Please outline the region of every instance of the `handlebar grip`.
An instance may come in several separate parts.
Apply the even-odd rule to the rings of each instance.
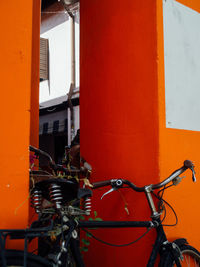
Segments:
[[[192,173],[192,178],[193,182],[196,182],[196,174],[195,176],[196,173],[194,169],[194,165],[192,161],[188,160],[185,160],[184,163],[184,167],[188,169],[188,168],[191,169]]]
[[[93,185],[93,189],[95,189],[106,186],[111,185],[111,180],[104,180],[106,181],[102,181],[91,184]]]
[[[193,162],[189,160],[185,160],[184,163],[184,167],[188,169],[189,168],[193,168],[194,167]]]

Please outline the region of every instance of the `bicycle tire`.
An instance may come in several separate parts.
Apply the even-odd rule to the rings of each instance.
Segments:
[[[183,259],[180,260],[180,263],[182,267],[188,267],[186,266],[195,267],[200,267],[200,252],[196,249],[193,247],[189,245],[181,245],[179,248],[181,252]],[[159,267],[175,267],[176,265],[172,256],[170,252],[169,252],[165,255],[161,256]]]
[[[5,255],[7,267],[20,267],[24,266],[24,251],[12,250],[5,250]],[[27,267],[52,267],[52,264],[48,261],[37,255],[29,253],[27,253]],[[3,266],[2,259],[0,256],[0,266]]]

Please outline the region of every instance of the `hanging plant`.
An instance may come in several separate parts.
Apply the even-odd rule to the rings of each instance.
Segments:
[[[85,233],[82,238],[80,242],[80,248],[81,252],[88,252],[88,251],[90,244],[90,238],[93,237],[89,234],[91,233]],[[88,220],[91,221],[104,221],[99,217],[98,216],[97,211],[94,211],[93,214],[94,216],[93,217],[89,217]],[[85,220],[85,217],[83,216],[82,215],[80,219],[82,220]],[[96,229],[98,228],[94,228],[92,229]]]

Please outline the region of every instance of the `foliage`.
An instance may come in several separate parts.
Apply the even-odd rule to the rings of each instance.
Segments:
[[[80,244],[80,248],[81,252],[88,252],[88,250],[90,243],[90,238],[93,237],[89,234],[91,233],[85,233],[81,240]],[[93,214],[94,216],[93,217],[89,217],[88,220],[91,221],[101,221],[103,220],[99,217],[98,216],[97,211],[94,211]],[[85,220],[85,217],[83,216],[82,215],[80,219]]]

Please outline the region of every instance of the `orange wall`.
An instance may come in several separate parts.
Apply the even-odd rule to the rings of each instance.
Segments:
[[[1,6],[1,14],[0,21],[2,38],[0,43],[1,63],[0,79],[1,81],[1,91],[0,120],[2,125],[0,135],[0,165],[1,175],[0,198],[1,207],[0,218],[0,228],[21,228],[27,226],[28,218],[28,209],[29,203],[27,199],[29,192],[29,153],[28,149],[30,137],[33,135],[33,127],[30,133],[31,90],[38,94],[38,82],[32,77],[39,77],[33,73],[39,72],[39,65],[38,48],[35,47],[40,43],[33,43],[35,37],[39,32],[38,23],[34,24],[33,30],[33,22],[39,19],[40,1],[30,1],[20,0],[18,1],[2,1]],[[38,57],[32,61],[32,56]],[[33,6],[33,2],[35,7],[37,6],[37,11]]]
[[[158,51],[158,82],[159,104],[159,154],[160,176],[161,180],[169,175],[174,170],[178,168],[182,164],[185,159],[190,159],[196,164],[197,178],[197,183],[193,183],[192,180],[190,170],[185,175],[187,179],[183,179],[182,184],[167,191],[166,198],[172,205],[177,213],[179,220],[177,227],[170,227],[166,228],[166,232],[171,239],[175,237],[186,237],[190,243],[200,250],[200,246],[199,237],[200,233],[198,220],[200,219],[200,216],[198,212],[199,206],[199,192],[200,186],[198,181],[200,160],[199,156],[200,146],[200,132],[172,129],[166,128],[165,111],[165,103],[164,60],[163,29],[162,6],[161,1],[157,0],[157,13]],[[200,7],[198,0],[179,0],[179,2],[197,11],[200,11],[199,7]],[[175,221],[173,215],[169,213],[168,216],[168,223],[172,223]]]
[[[188,7],[193,9],[194,10],[198,12],[200,12],[200,2],[197,0],[177,0],[177,2],[179,2],[184,5]]]
[[[91,164],[93,168],[93,174],[92,181],[121,177],[126,178],[141,186],[153,182],[158,182],[158,101],[157,78],[157,63],[156,2],[152,0],[144,1],[98,0],[94,1],[84,0],[81,4],[80,24],[81,28],[80,40],[81,50],[80,77],[81,135],[81,153]],[[152,232],[135,246],[123,248],[111,248],[93,241],[86,257],[88,261],[86,266],[101,266],[103,257],[104,266],[130,266],[130,262],[134,261],[134,266],[145,266],[150,250],[154,232]],[[100,201],[101,191],[96,191],[93,201],[94,209],[98,211],[98,215],[104,219],[136,220],[149,219],[150,213],[144,195],[124,190],[124,196],[128,204],[130,215],[127,215],[124,209],[124,202],[117,191]],[[133,240],[146,230],[129,230],[97,230],[97,236],[114,243],[125,243]]]

